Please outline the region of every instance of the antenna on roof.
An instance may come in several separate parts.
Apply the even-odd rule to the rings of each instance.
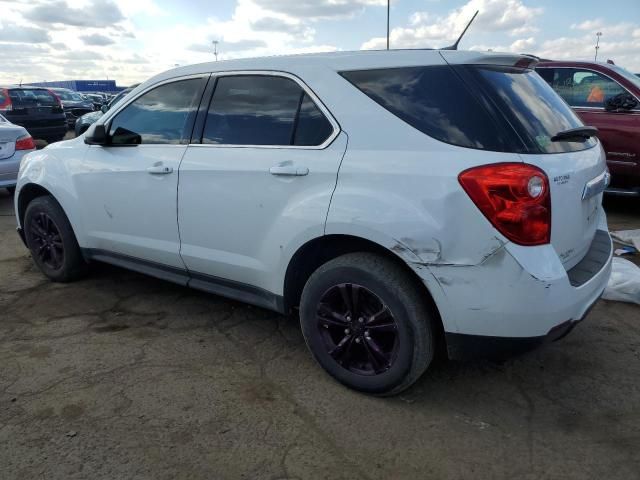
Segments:
[[[459,43],[465,34],[467,30],[474,20],[478,14],[480,10],[477,10],[458,38],[454,44],[450,46],[442,48],[442,50],[457,50],[458,46]]]

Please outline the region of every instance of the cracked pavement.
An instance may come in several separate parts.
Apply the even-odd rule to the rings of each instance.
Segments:
[[[561,341],[502,364],[436,362],[416,385],[397,398],[379,399],[349,391],[329,378],[308,355],[296,320],[109,266],[95,264],[89,277],[73,284],[52,284],[37,271],[16,234],[11,198],[0,188],[0,463],[3,479],[139,479],[285,479],[470,478],[629,479],[640,477],[640,308],[630,304],[600,301],[586,321]],[[609,204],[611,228],[640,228],[640,209],[624,200]]]

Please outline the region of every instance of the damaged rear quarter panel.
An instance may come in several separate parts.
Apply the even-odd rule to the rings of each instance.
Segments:
[[[431,273],[434,266],[474,266],[485,262],[503,248],[506,241],[475,206],[458,182],[458,173],[473,166],[497,162],[520,161],[516,155],[453,147],[437,141],[413,129],[395,117],[392,122],[399,122],[404,126],[389,133],[403,138],[393,145],[403,145],[402,149],[388,150],[388,142],[359,135],[360,128],[343,119],[343,125],[350,135],[350,142],[339,172],[337,184],[328,213],[325,233],[351,235],[368,239],[388,249],[407,263],[423,280],[440,309],[440,302],[447,302],[439,282]],[[456,331],[454,319],[442,317],[446,330]],[[371,117],[375,118],[376,112],[371,112]]]

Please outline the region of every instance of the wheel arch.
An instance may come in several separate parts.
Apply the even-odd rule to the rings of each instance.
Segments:
[[[29,203],[36,198],[43,196],[50,196],[55,199],[55,197],[47,188],[35,183],[28,183],[20,187],[18,199],[16,203],[17,207],[17,214],[20,226],[24,228],[24,217]]]
[[[304,286],[312,273],[324,263],[344,254],[358,252],[369,252],[378,254],[391,260],[402,268],[423,292],[430,309],[434,314],[434,319],[438,348],[444,348],[444,328],[437,306],[429,289],[414,270],[397,254],[388,248],[366,238],[347,234],[328,234],[308,241],[296,251],[290,260],[286,270],[283,289],[283,300],[285,312],[289,312],[298,306]]]

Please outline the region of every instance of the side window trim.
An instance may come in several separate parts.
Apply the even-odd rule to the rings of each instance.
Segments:
[[[333,115],[326,106],[315,93],[304,81],[297,76],[288,72],[267,70],[237,70],[229,71],[212,72],[210,81],[200,105],[201,107],[198,111],[199,117],[203,109],[203,114],[202,125],[197,125],[197,131],[194,127],[194,132],[190,146],[194,147],[219,148],[251,148],[274,149],[292,149],[321,150],[330,146],[341,131],[341,127]],[[295,122],[297,124],[301,104],[305,94],[309,97],[332,126],[332,132],[322,144],[314,146],[290,145],[250,145],[228,144],[203,144],[202,139],[204,128],[204,122],[213,97],[218,78],[226,76],[248,76],[246,75],[263,76],[271,76],[287,78],[295,82],[302,90]],[[198,122],[198,118],[196,118],[196,125]],[[295,127],[293,133],[295,136]]]
[[[200,73],[183,76],[170,78],[151,85],[137,93],[136,96],[130,99],[126,103],[119,101],[117,108],[110,110],[104,115],[104,119],[100,118],[100,123],[104,125],[106,130],[110,130],[111,124],[118,114],[138,99],[152,90],[165,85],[186,80],[199,79],[201,80],[198,92],[201,106],[205,96],[206,88],[210,82],[211,73]],[[185,128],[185,134],[180,144],[144,144],[136,145],[137,147],[154,146],[161,145],[167,147],[183,147],[189,144],[190,139],[189,130],[193,133],[197,119],[198,108],[195,109],[196,113]],[[132,146],[130,145],[121,145],[124,146]]]
[[[544,66],[542,67],[537,67],[540,69],[565,69],[587,71],[607,78],[619,86],[622,90],[630,95],[636,99],[640,103],[640,99],[619,82],[607,74],[603,72],[598,71],[588,67],[577,67],[555,66]],[[605,107],[600,107],[582,106],[572,105],[567,102],[571,108],[581,109],[597,111],[605,111]],[[636,109],[629,111],[631,112],[640,112],[640,108]]]

